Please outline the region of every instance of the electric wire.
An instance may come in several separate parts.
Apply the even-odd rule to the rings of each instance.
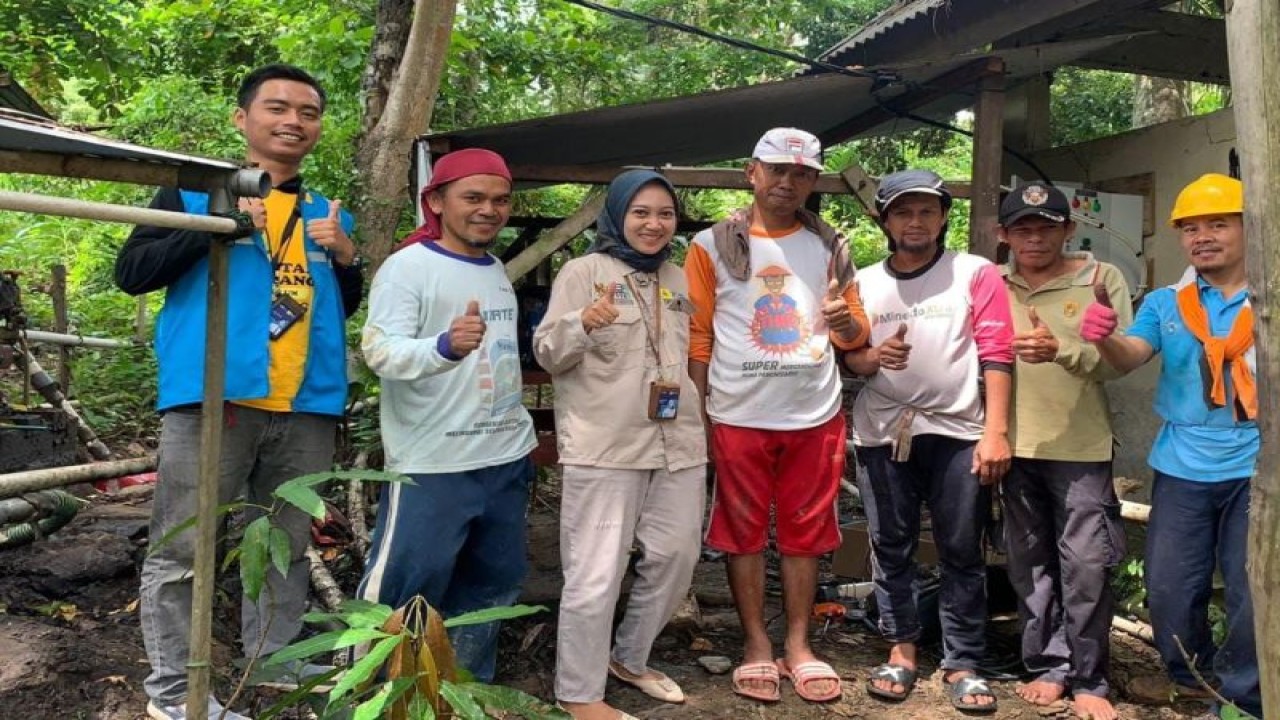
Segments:
[[[897,73],[887,70],[872,70],[846,67],[732,37],[680,22],[633,11],[608,6],[589,0],[562,0],[568,3],[627,20],[670,29],[704,38],[727,46],[776,57],[807,66],[814,69],[853,77],[873,79],[872,97],[880,108],[900,118],[973,138],[974,133],[957,126],[894,108],[874,95],[876,91],[891,84],[898,84],[903,82]],[[1002,151],[1026,165],[1043,181],[1052,183],[1047,174],[1030,158],[1009,146],[1001,144]]]

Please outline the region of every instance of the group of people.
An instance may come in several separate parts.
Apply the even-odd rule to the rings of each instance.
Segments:
[[[682,268],[670,260],[681,200],[668,179],[649,170],[626,171],[612,181],[588,251],[560,268],[532,353],[553,378],[562,488],[560,539],[564,584],[559,613],[555,698],[577,720],[629,720],[604,700],[609,675],[663,702],[683,702],[680,685],[648,664],[653,643],[688,591],[702,544],[722,552],[745,641],[733,691],[765,703],[780,699],[785,680],[802,699],[822,703],[843,694],[841,676],[809,644],[820,557],[841,544],[835,504],[852,436],[871,541],[880,630],[893,646],[866,682],[869,694],[905,700],[915,687],[921,631],[914,557],[926,505],[941,564],[942,681],[955,708],[993,712],[997,699],[982,674],[987,611],[983,535],[994,491],[1003,505],[1009,568],[1024,620],[1023,660],[1035,678],[1017,691],[1029,702],[1046,706],[1070,695],[1080,716],[1111,720],[1107,681],[1112,569],[1125,555],[1111,470],[1113,438],[1103,384],[1164,353],[1155,409],[1164,421],[1150,459],[1156,474],[1146,556],[1151,615],[1161,657],[1180,686],[1215,677],[1221,696],[1262,717],[1244,557],[1249,480],[1258,448],[1251,314],[1244,277],[1242,188],[1231,178],[1210,174],[1183,190],[1171,218],[1194,270],[1180,286],[1150,292],[1134,319],[1122,274],[1084,252],[1063,252],[1075,226],[1062,191],[1042,181],[1016,186],[1000,207],[999,236],[1012,250],[1005,266],[945,248],[951,193],[931,171],[908,170],[883,177],[874,202],[891,253],[882,263],[856,271],[846,239],[806,207],[823,166],[818,138],[795,128],[774,128],[760,139],[745,170],[753,202],[692,238]],[[425,222],[399,245],[373,278],[361,346],[366,364],[382,379],[381,425],[387,468],[413,480],[384,487],[361,596],[395,607],[420,594],[447,616],[515,602],[525,570],[525,516],[536,437],[522,396],[516,293],[491,248],[510,216],[512,182],[501,156],[469,148],[440,157],[420,198]],[[269,197],[239,202],[255,232],[232,243],[226,414],[219,494],[263,505],[281,481],[331,467],[335,427],[346,396],[343,324],[361,302],[362,276],[350,215],[303,183],[298,168],[320,135],[326,95],[301,69],[275,64],[245,79],[234,118],[251,160],[272,176]],[[209,234],[138,227],[119,253],[116,282],[129,293],[167,290],[156,333],[163,421],[152,537],[162,537],[194,514],[200,392]],[[150,718],[182,720],[191,701],[221,713],[217,698],[187,698],[186,669],[193,543],[187,532],[149,554],[143,566],[142,625],[152,671],[146,683]],[[284,510],[293,561],[243,613],[243,644],[248,656],[271,653],[296,636],[305,604],[307,517]],[[451,630],[458,661],[481,681],[495,677],[497,622]],[[770,527],[781,561],[785,623],[780,656],[766,630],[765,579]],[[1206,616],[1216,559],[1227,585],[1227,639],[1215,647]],[[152,207],[207,213],[206,195],[162,189]],[[841,373],[866,379],[846,424]],[[296,684],[333,669],[296,663],[288,667]],[[636,573],[617,629],[614,612],[629,567]],[[707,465],[714,462],[715,486],[705,533]]]

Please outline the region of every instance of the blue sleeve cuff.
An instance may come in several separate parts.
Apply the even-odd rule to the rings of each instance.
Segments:
[[[453,362],[459,361],[463,358],[454,354],[449,341],[449,332],[445,331],[437,336],[436,348],[439,354],[446,359]]]

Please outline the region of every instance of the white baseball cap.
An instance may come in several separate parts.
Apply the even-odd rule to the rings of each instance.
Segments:
[[[817,137],[806,131],[795,128],[784,127],[770,129],[758,141],[751,157],[762,162],[774,164],[799,164],[822,171],[824,167],[821,158],[821,144]]]

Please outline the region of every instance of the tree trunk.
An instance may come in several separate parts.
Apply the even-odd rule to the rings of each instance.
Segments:
[[[1263,441],[1252,487],[1248,551],[1248,571],[1253,602],[1257,652],[1262,682],[1264,715],[1280,718],[1280,451],[1275,442],[1280,426],[1280,330],[1274,323],[1280,316],[1280,242],[1280,200],[1274,192],[1280,181],[1280,5],[1273,0],[1233,0],[1226,15],[1227,33],[1238,147],[1241,151],[1245,201],[1245,226],[1248,260],[1248,280],[1255,312],[1257,352],[1259,420]]]
[[[1132,127],[1137,129],[1189,116],[1189,110],[1186,98],[1187,82],[1166,78],[1146,76],[1134,76],[1135,89]]]
[[[376,31],[363,82],[366,106],[362,134],[357,144],[356,163],[360,181],[357,211],[363,253],[375,267],[386,257],[394,243],[408,188],[409,157],[413,139],[427,130],[448,53],[450,36],[456,8],[456,0],[379,0]]]

